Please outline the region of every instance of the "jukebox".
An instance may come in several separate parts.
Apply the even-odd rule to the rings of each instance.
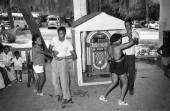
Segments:
[[[109,44],[109,40],[111,35],[110,34],[109,32],[105,31],[93,31],[95,32],[91,32],[87,35],[86,42],[86,51],[87,57],[86,55],[87,59],[86,57],[87,63],[86,61],[87,65],[86,69],[88,76],[90,76],[100,74],[109,74],[108,69],[108,64],[106,60],[106,49]]]
[[[92,14],[86,15],[79,19],[73,22],[72,27],[73,25],[72,32],[72,42],[75,48],[76,53],[77,55],[77,59],[73,61],[73,73],[77,79],[79,81],[77,81],[80,86],[87,85],[107,84],[111,82],[109,77],[108,74],[110,74],[108,68],[109,70],[109,65],[106,60],[107,55],[106,50],[109,44],[109,40],[112,34],[125,29],[124,25],[124,21],[109,15],[103,12],[93,12]]]

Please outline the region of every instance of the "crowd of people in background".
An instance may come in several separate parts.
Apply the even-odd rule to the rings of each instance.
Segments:
[[[27,62],[24,60],[23,59],[20,55],[19,51],[14,51],[13,53],[10,49],[11,47],[7,45],[3,45],[2,42],[1,38],[0,41],[0,93],[4,92],[5,91],[10,87],[11,87],[13,83],[22,82],[22,76],[23,64]],[[33,70],[31,70],[31,68],[30,61],[27,63],[29,67],[28,68],[28,78],[27,87],[31,86],[30,85],[31,78],[30,77],[34,78],[33,79],[33,83],[35,83],[35,78],[33,74]]]
[[[1,82],[0,87],[1,91],[5,91],[8,87],[12,86],[12,83],[13,81],[18,82],[17,71],[19,71],[20,75],[19,79],[21,83],[22,81],[22,63],[25,61],[21,60],[23,59],[19,57],[19,53],[15,52],[16,55],[13,55],[12,51],[10,51],[10,46],[6,45],[4,47],[1,43],[2,48],[1,46],[0,61],[0,80]]]

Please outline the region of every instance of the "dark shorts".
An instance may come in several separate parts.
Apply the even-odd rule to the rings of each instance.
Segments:
[[[110,72],[113,73],[118,74],[116,75],[121,75],[125,74],[125,71],[123,62],[117,62],[111,61],[110,68]]]

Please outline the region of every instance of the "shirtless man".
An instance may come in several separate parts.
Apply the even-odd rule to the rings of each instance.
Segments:
[[[122,35],[120,34],[113,34],[110,39],[110,46],[108,46],[107,51],[108,54],[111,59],[110,70],[111,74],[112,82],[107,88],[103,95],[98,99],[101,100],[105,102],[109,101],[106,98],[108,94],[116,85],[119,79],[122,83],[121,93],[120,98],[118,102],[119,105],[128,105],[128,103],[124,101],[124,100],[128,85],[128,80],[127,75],[124,68],[123,63],[123,59],[124,59],[122,50],[133,45],[134,43],[133,39],[132,38],[132,33],[128,32],[130,33],[127,33],[127,34],[129,38],[129,42],[127,43],[121,44],[122,40]]]

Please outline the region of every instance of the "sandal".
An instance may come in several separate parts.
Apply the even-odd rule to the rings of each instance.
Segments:
[[[118,103],[120,105],[129,105],[127,102],[119,100]]]
[[[103,95],[98,99],[105,102],[109,102],[108,101]]]

